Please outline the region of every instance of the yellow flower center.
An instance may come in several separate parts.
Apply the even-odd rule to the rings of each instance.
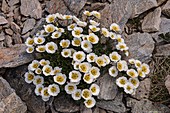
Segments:
[[[87,81],[91,80],[90,79],[90,75],[88,74],[86,75],[85,75],[84,79]]]
[[[117,68],[120,70],[122,70],[123,66],[122,64],[118,62],[117,64]]]
[[[85,65],[80,65],[80,67],[82,71],[82,72],[86,72],[87,70],[87,66]]]
[[[38,68],[38,63],[34,63],[33,66],[33,68]]]
[[[54,92],[52,93],[57,92],[57,88],[53,86],[52,86],[50,90],[52,91],[50,92]]]
[[[91,90],[94,94],[95,93],[97,89],[95,88],[97,87],[92,87]]]
[[[86,103],[87,105],[91,105],[93,103],[92,100],[91,101],[90,99],[86,101]]]
[[[49,96],[48,89],[45,89],[44,91],[44,95],[47,96]]]
[[[77,45],[80,45],[81,41],[80,43],[80,40],[76,39],[75,41],[74,39],[74,43]]]
[[[74,90],[74,86],[70,85],[69,84],[68,89],[69,91],[73,91]]]
[[[119,31],[119,28],[116,26],[112,26],[112,30],[117,31]]]
[[[78,60],[81,60],[83,56],[81,54],[77,54],[76,57]]]
[[[80,30],[76,30],[74,31],[76,35],[80,35],[81,33],[81,31]]]
[[[120,84],[125,85],[126,83],[127,82],[123,79],[121,79],[120,82]]]
[[[94,60],[94,56],[90,56],[90,60],[94,61],[92,60]]]
[[[53,45],[49,45],[48,48],[48,49],[52,51],[53,49],[54,51],[54,46]]]
[[[45,51],[45,48],[43,47],[39,47],[38,50],[41,51]]]
[[[80,92],[78,92],[74,95],[77,97],[80,97]]]
[[[117,72],[113,69],[111,70],[112,74],[115,74]]]
[[[28,43],[29,45],[33,45],[34,41],[33,39],[29,40]]]
[[[47,67],[45,70],[46,73],[50,73],[51,72],[51,68]]]
[[[104,62],[102,59],[98,59],[97,62],[100,66],[101,65],[105,63]]]
[[[49,22],[54,22],[55,18],[52,16],[48,18]]]
[[[96,74],[97,76],[97,70],[93,69],[91,70],[91,74],[95,76]]]
[[[137,81],[133,79],[132,78],[131,82],[135,87],[137,85]]]
[[[65,81],[64,80],[64,77],[62,76],[57,76],[56,81],[61,82]]]
[[[78,78],[78,74],[76,73],[72,73],[72,74],[71,78],[75,80]]]
[[[65,47],[63,48],[68,47],[68,43],[66,42],[62,42],[62,47]]]
[[[38,78],[36,81],[37,84],[40,84],[42,82],[41,78]]]
[[[90,94],[89,91],[84,91],[83,94],[84,97],[87,98],[91,95]]]
[[[96,41],[94,37],[93,36],[89,36],[89,41],[93,43]]]
[[[35,77],[31,74],[28,74],[28,80],[33,80],[34,78]]]
[[[54,28],[50,26],[47,28],[48,33],[49,31],[50,33],[54,31]]]
[[[42,88],[41,86],[38,90],[39,94],[40,92],[41,94]]]
[[[111,56],[112,60],[118,60],[118,56],[114,55]]]
[[[135,73],[131,71],[130,70],[129,74],[131,77],[135,77]]]
[[[42,39],[38,38],[37,42],[40,43],[42,42]]]
[[[132,88],[129,86],[127,86],[126,90],[127,89],[129,92]]]

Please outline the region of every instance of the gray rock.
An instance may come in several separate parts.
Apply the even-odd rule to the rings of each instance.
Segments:
[[[68,112],[66,113],[74,112],[78,112],[80,110],[80,106],[77,104],[75,102],[69,95],[60,94],[62,95],[57,96],[54,100],[53,105],[55,110],[59,112]]]
[[[165,83],[166,88],[168,89],[170,95],[170,75],[167,75]]]
[[[20,9],[22,15],[26,16],[30,16],[36,19],[40,19],[42,16],[42,10],[41,5],[38,0],[30,0],[32,1],[25,0],[21,0],[21,4]]]
[[[86,106],[81,104],[80,109],[80,113],[92,113],[92,109],[87,108]],[[94,112],[93,111],[93,113],[94,113]]]
[[[6,17],[0,16],[0,25],[7,24],[9,22],[4,18]]]
[[[70,9],[68,10],[74,13],[74,14],[78,15],[80,10],[83,8],[87,1],[88,0],[64,0],[65,5]]]
[[[27,70],[27,66],[21,66],[8,70],[7,71],[6,75],[3,77],[6,79],[13,89],[15,89],[16,92],[18,96],[20,96],[21,99],[26,103],[28,111],[30,111],[32,113],[45,113],[47,109],[45,105],[45,103],[41,98],[41,97],[36,96],[34,92],[35,86],[30,84],[27,84],[24,80],[24,76],[23,76]]]
[[[13,43],[12,38],[12,37],[8,35],[5,35],[5,39],[4,42],[6,47],[12,47],[13,46],[12,41]]]
[[[145,17],[142,24],[142,30],[145,32],[154,32],[159,31],[161,20],[160,15],[161,17],[161,8],[160,7],[156,8],[153,12],[151,12],[146,16]]]
[[[33,19],[27,19],[24,23],[24,28],[23,26],[22,34],[24,34],[28,32],[29,30],[33,29],[36,21]]]
[[[6,31],[5,32],[9,35],[13,35],[13,31],[9,28],[4,30]]]
[[[22,42],[21,35],[18,33],[14,34],[12,35],[14,36],[12,36],[14,44],[22,44]]]
[[[16,44],[18,45],[14,45],[14,46],[9,48],[5,48],[1,49],[0,54],[0,68],[5,67],[15,67],[21,65],[22,65],[31,61],[35,58],[33,58],[33,55],[29,54],[27,54],[25,50],[26,48],[25,44]]]
[[[133,7],[133,12],[131,16],[131,18],[137,17],[137,16],[146,11],[154,7],[158,6],[157,1],[155,0],[137,0],[133,1],[136,2],[134,6],[133,5],[134,9]]]
[[[115,1],[110,3],[112,4],[106,4],[103,10],[99,11],[101,12],[101,17],[100,22],[103,27],[110,28],[108,27],[112,24],[110,23],[114,23],[114,22],[119,24],[120,25],[122,30],[123,30],[124,26],[128,20],[132,12],[132,8],[131,3],[129,0],[113,0]]]
[[[140,100],[144,98],[149,98],[150,89],[151,85],[151,81],[150,78],[148,78],[144,79],[143,81],[141,81],[139,86],[136,91],[134,96],[133,97]]]
[[[166,44],[164,45],[160,45],[156,47],[156,51],[155,55],[158,56],[170,56],[170,50],[169,52],[170,48],[170,44]]]
[[[163,14],[170,18],[170,1],[168,0],[164,7],[163,6],[162,12]]]
[[[167,1],[168,0],[157,0],[158,5],[161,5],[163,3]]]
[[[19,0],[8,0],[9,7],[10,6],[12,6],[19,3],[21,1]]]
[[[0,34],[0,41],[3,41],[5,38],[5,33],[2,31]]]
[[[20,33],[21,29],[20,28],[16,23],[12,22],[9,24],[11,25],[11,29],[16,33]]]
[[[27,107],[18,96],[16,95],[15,90],[12,89],[7,81],[1,77],[0,78],[0,113],[25,113],[27,109]]]
[[[162,104],[157,104],[150,101],[146,99],[143,99],[139,101],[132,99],[131,98],[128,102],[128,106],[132,107],[131,108],[131,112],[134,113],[147,113],[151,112],[154,113],[152,112],[165,113],[169,113],[170,111],[170,109],[164,105]]]
[[[113,100],[116,96],[118,92],[118,89],[116,84],[115,83],[115,78],[111,77],[108,73],[105,74],[101,76],[103,77],[100,77],[97,81],[97,83],[100,87],[100,92],[98,96],[99,99],[109,100]]]
[[[3,0],[2,3],[2,5],[1,10],[5,13],[9,12],[9,7],[6,1],[7,0]]]
[[[126,58],[132,58],[142,60],[140,61],[145,62],[149,60],[150,60],[150,59],[152,55],[152,53],[154,49],[154,42],[150,34],[146,33],[135,33],[133,34],[126,37],[128,38],[125,38],[125,41],[127,45],[129,48],[129,53],[130,53],[128,57]]]

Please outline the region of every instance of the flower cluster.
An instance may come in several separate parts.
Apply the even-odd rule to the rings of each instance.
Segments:
[[[43,27],[43,29],[38,32],[32,37],[28,37],[25,43],[27,46],[26,52],[30,53],[37,52],[42,54],[42,56],[47,56],[43,59],[39,60],[34,60],[28,67],[28,72],[25,73],[25,81],[28,83],[32,83],[36,86],[35,93],[37,96],[41,96],[44,101],[48,101],[51,96],[57,96],[60,92],[64,90],[68,94],[75,100],[84,99],[84,103],[87,108],[91,108],[95,106],[96,101],[95,98],[100,94],[100,88],[95,82],[101,75],[102,68],[109,66],[108,72],[111,77],[116,77],[116,84],[120,87],[124,88],[124,91],[128,94],[133,94],[135,90],[139,85],[140,78],[145,77],[149,72],[149,66],[144,63],[142,64],[139,60],[131,59],[130,58],[128,62],[123,59],[120,53],[124,53],[127,57],[129,55],[128,48],[124,40],[120,34],[121,30],[119,25],[115,23],[111,24],[109,29],[105,28],[101,28],[100,24],[98,21],[101,17],[100,13],[96,11],[88,12],[90,11],[83,11],[87,18],[85,22],[81,20],[75,16],[69,15],[63,15],[58,13],[54,14],[51,14],[46,17],[46,23]],[[107,38],[116,42],[115,49],[111,51],[109,50],[106,55],[105,50],[99,51],[97,49],[102,49],[103,46],[100,42],[101,37]],[[68,25],[66,26],[62,25],[62,22],[66,22]],[[64,66],[63,62],[68,65],[71,65],[71,67]],[[64,60],[56,59],[60,57],[64,58]],[[121,77],[118,73],[122,73]],[[67,73],[68,69],[70,71]],[[54,62],[57,61],[57,63]]]

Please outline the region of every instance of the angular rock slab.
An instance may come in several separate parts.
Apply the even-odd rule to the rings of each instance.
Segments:
[[[16,95],[15,90],[12,89],[7,81],[1,77],[0,78],[0,113],[25,113],[27,111],[27,107],[23,101]]]
[[[160,18],[161,14],[161,8],[159,7],[157,8],[152,12],[151,12],[146,16],[145,17],[142,24],[142,30],[145,32],[154,32],[159,31],[161,20],[161,16]]]
[[[156,47],[156,51],[155,55],[158,56],[170,56],[170,44],[164,44],[166,45],[161,45]]]
[[[104,27],[109,28],[109,26],[113,23],[118,23],[121,27],[122,31],[124,27],[124,26],[128,20],[130,16],[132,13],[132,9],[131,2],[128,0],[115,0],[110,3],[112,4],[106,4],[103,10],[99,11],[101,12],[101,17],[100,22],[103,28]]]
[[[31,61],[34,59],[33,55],[26,53],[26,48],[25,44],[19,44],[17,45],[12,46],[14,47],[6,48],[1,48],[0,51],[0,68],[5,67],[16,67],[20,65],[22,65]]]
[[[126,58],[132,58],[142,60],[140,61],[145,62],[149,60],[150,60],[150,59],[152,55],[152,53],[154,49],[154,42],[150,34],[146,33],[135,33],[133,34],[126,37],[128,38],[125,38],[125,41],[127,45],[129,48],[129,53],[130,53],[128,57]]]
[[[123,95],[119,93],[114,100],[107,100],[109,101],[102,100],[97,102],[96,105],[97,107],[107,110],[112,111],[118,113],[123,113],[127,111],[127,110],[123,102],[122,103],[122,99]]]
[[[164,7],[163,6],[162,13],[168,17],[169,19],[170,17],[170,1],[168,0]]]
[[[30,111],[32,113],[45,113],[47,109],[45,103],[41,98],[41,97],[35,95],[34,91],[35,87],[34,85],[29,84],[25,82],[24,77],[25,72],[27,72],[27,66],[23,65],[24,66],[21,66],[14,68],[11,69],[6,71],[7,72],[5,76],[4,77],[16,92],[19,97],[26,103],[28,111]]]
[[[74,112],[78,112],[80,109],[80,105],[76,104],[75,101],[70,97],[72,96],[62,94],[58,96],[54,99],[53,104],[55,110],[59,112],[68,112],[66,113]]]
[[[106,74],[102,75],[102,77],[97,80],[97,84],[98,84],[100,88],[100,92],[98,96],[98,99],[111,100],[113,100],[116,96],[118,92],[118,89],[116,84],[115,83],[116,79],[115,81],[115,78],[111,77],[107,72]]]
[[[132,13],[131,18],[137,17],[137,16],[146,11],[154,7],[158,6],[157,1],[155,0],[132,0],[133,5],[134,4]]]
[[[0,16],[0,25],[7,24],[9,22],[2,16]]]
[[[30,16],[36,19],[40,19],[42,16],[42,10],[40,2],[37,0],[21,0],[21,4],[20,9],[21,14],[25,16]]]
[[[35,19],[27,19],[24,23],[24,28],[23,26],[22,34],[24,34],[28,32],[29,30],[33,29],[36,22]]]
[[[145,99],[143,99],[139,101],[132,99],[131,98],[128,102],[128,106],[131,107],[131,112],[134,113],[156,113],[154,112],[159,113],[169,113],[170,111],[170,109],[166,106],[162,104],[158,104],[154,103],[149,100]]]
[[[141,81],[139,86],[136,90],[135,95],[133,95],[133,97],[140,100],[145,98],[149,98],[150,89],[151,85],[151,81],[150,78],[148,78],[144,79],[143,81]]]

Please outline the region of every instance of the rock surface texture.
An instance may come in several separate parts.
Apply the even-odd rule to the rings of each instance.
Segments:
[[[168,58],[170,57],[170,0],[0,0],[0,113],[170,113],[170,97],[166,97],[166,101],[158,102],[151,101],[150,96],[151,88],[154,81],[150,73],[140,84],[135,94],[131,96],[121,92],[123,91],[115,84],[115,78],[111,77],[106,71],[95,83],[99,85],[101,91],[96,98],[97,100],[96,105],[93,109],[88,109],[83,105],[78,102],[73,101],[70,96],[61,95],[55,98],[52,98],[47,102],[42,101],[41,97],[35,95],[34,93],[35,85],[27,84],[24,80],[24,74],[27,70],[27,63],[28,63],[35,59],[36,55],[30,55],[25,52],[26,47],[24,43],[27,37],[32,36],[38,31],[45,21],[45,17],[49,14],[58,13],[75,15],[85,21],[86,17],[82,16],[83,11],[87,10],[91,11],[95,10],[101,12],[101,18],[99,21],[102,27],[108,28],[114,22],[120,25],[122,32],[121,32],[129,49],[129,55],[126,60],[129,58],[135,58],[147,63],[150,61],[153,62],[157,57]],[[167,76],[164,80],[163,86],[170,92],[170,76],[168,71],[166,71]],[[100,41],[104,44],[108,41],[111,46],[113,42],[102,37]],[[151,66],[151,70],[155,70],[159,64],[154,64],[157,66]],[[66,24],[66,22],[59,21],[59,23]],[[165,68],[160,67],[160,71]],[[167,63],[169,67],[168,61]]]

